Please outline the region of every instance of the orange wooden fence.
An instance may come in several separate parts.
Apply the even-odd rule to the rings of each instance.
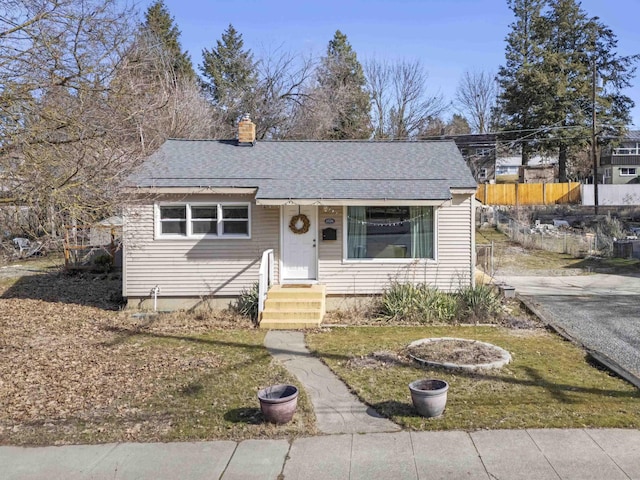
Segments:
[[[540,183],[502,184],[480,184],[476,193],[476,198],[485,205],[503,205],[507,206],[530,205],[575,204],[579,204],[581,200],[580,189],[580,183],[576,182],[568,183],[548,183],[544,184]]]

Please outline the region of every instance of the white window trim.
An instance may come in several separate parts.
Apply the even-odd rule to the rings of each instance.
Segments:
[[[433,224],[434,258],[371,258],[353,259],[347,258],[348,248],[348,230],[347,225],[348,207],[357,205],[344,205],[343,208],[342,232],[343,246],[343,255],[342,264],[407,264],[416,263],[436,264],[438,260],[438,215],[440,208],[433,206]]]
[[[242,240],[251,239],[251,232],[252,216],[251,203],[247,202],[211,202],[199,201],[197,202],[158,202],[154,204],[154,239],[159,240],[199,240],[203,239],[214,240],[222,240],[237,239]],[[223,232],[223,225],[222,208],[228,206],[236,206],[247,207],[248,218],[247,235],[237,234],[192,234],[192,225],[191,206],[199,207],[206,206],[216,206],[217,210],[217,232]],[[162,234],[161,230],[160,207],[171,207],[186,206],[186,235],[172,234]]]
[[[619,175],[622,176],[637,176],[637,171],[636,167],[622,167],[620,168],[619,169]],[[633,173],[623,173],[623,170],[627,170],[628,171],[633,170]]]

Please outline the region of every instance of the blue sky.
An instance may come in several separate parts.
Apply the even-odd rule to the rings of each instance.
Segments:
[[[292,52],[322,54],[337,28],[345,33],[361,61],[373,57],[390,59],[419,59],[429,74],[429,91],[442,93],[447,100],[451,100],[459,80],[465,70],[496,70],[504,61],[504,41],[513,18],[505,0],[329,0],[323,1],[257,0],[164,0],[182,33],[181,40],[183,48],[189,51],[194,65],[200,64],[203,47],[211,49],[230,23],[243,35],[245,46],[257,54],[281,47]],[[639,0],[582,0],[582,8],[591,16],[598,16],[618,37],[618,52],[623,55],[640,53]],[[626,92],[636,103],[640,103],[640,78],[636,78],[633,87]],[[632,111],[635,128],[640,130],[640,105]],[[143,12],[152,1],[143,0],[140,5]]]

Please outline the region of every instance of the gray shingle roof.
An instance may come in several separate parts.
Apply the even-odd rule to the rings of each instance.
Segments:
[[[476,188],[476,183],[453,141],[403,142],[336,141],[259,141],[253,146],[238,146],[235,141],[219,140],[168,140],[158,151],[149,157],[139,170],[127,180],[130,186],[149,187],[257,187],[256,199],[419,199],[438,200],[451,198],[450,188]]]
[[[640,131],[638,130],[629,130],[623,141],[640,141]]]

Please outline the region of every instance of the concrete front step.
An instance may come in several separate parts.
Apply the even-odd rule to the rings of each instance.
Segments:
[[[271,319],[269,320],[261,320],[259,328],[263,329],[280,330],[293,330],[315,328],[320,327],[321,321],[314,322],[306,320],[304,321],[281,319]]]
[[[275,286],[270,289],[268,293],[268,298],[275,299],[285,299],[292,300],[296,299],[301,300],[316,300],[323,299],[325,295],[325,291],[324,286],[313,285],[313,286],[300,288],[301,287],[289,287]]]
[[[321,309],[323,303],[322,299],[314,300],[288,300],[283,298],[279,299],[275,299],[267,298],[265,305],[265,310],[269,309],[278,310],[294,309],[305,310],[314,310]]]
[[[299,320],[304,321],[308,320],[315,321],[315,320],[320,321],[322,318],[322,313],[321,308],[311,309],[299,309],[286,307],[288,308],[270,309],[265,308],[263,312],[262,319],[271,319],[275,318]]]
[[[261,317],[260,328],[277,329],[290,329],[315,328],[320,324],[325,313],[325,285],[286,286],[276,285],[268,291],[264,310]]]

